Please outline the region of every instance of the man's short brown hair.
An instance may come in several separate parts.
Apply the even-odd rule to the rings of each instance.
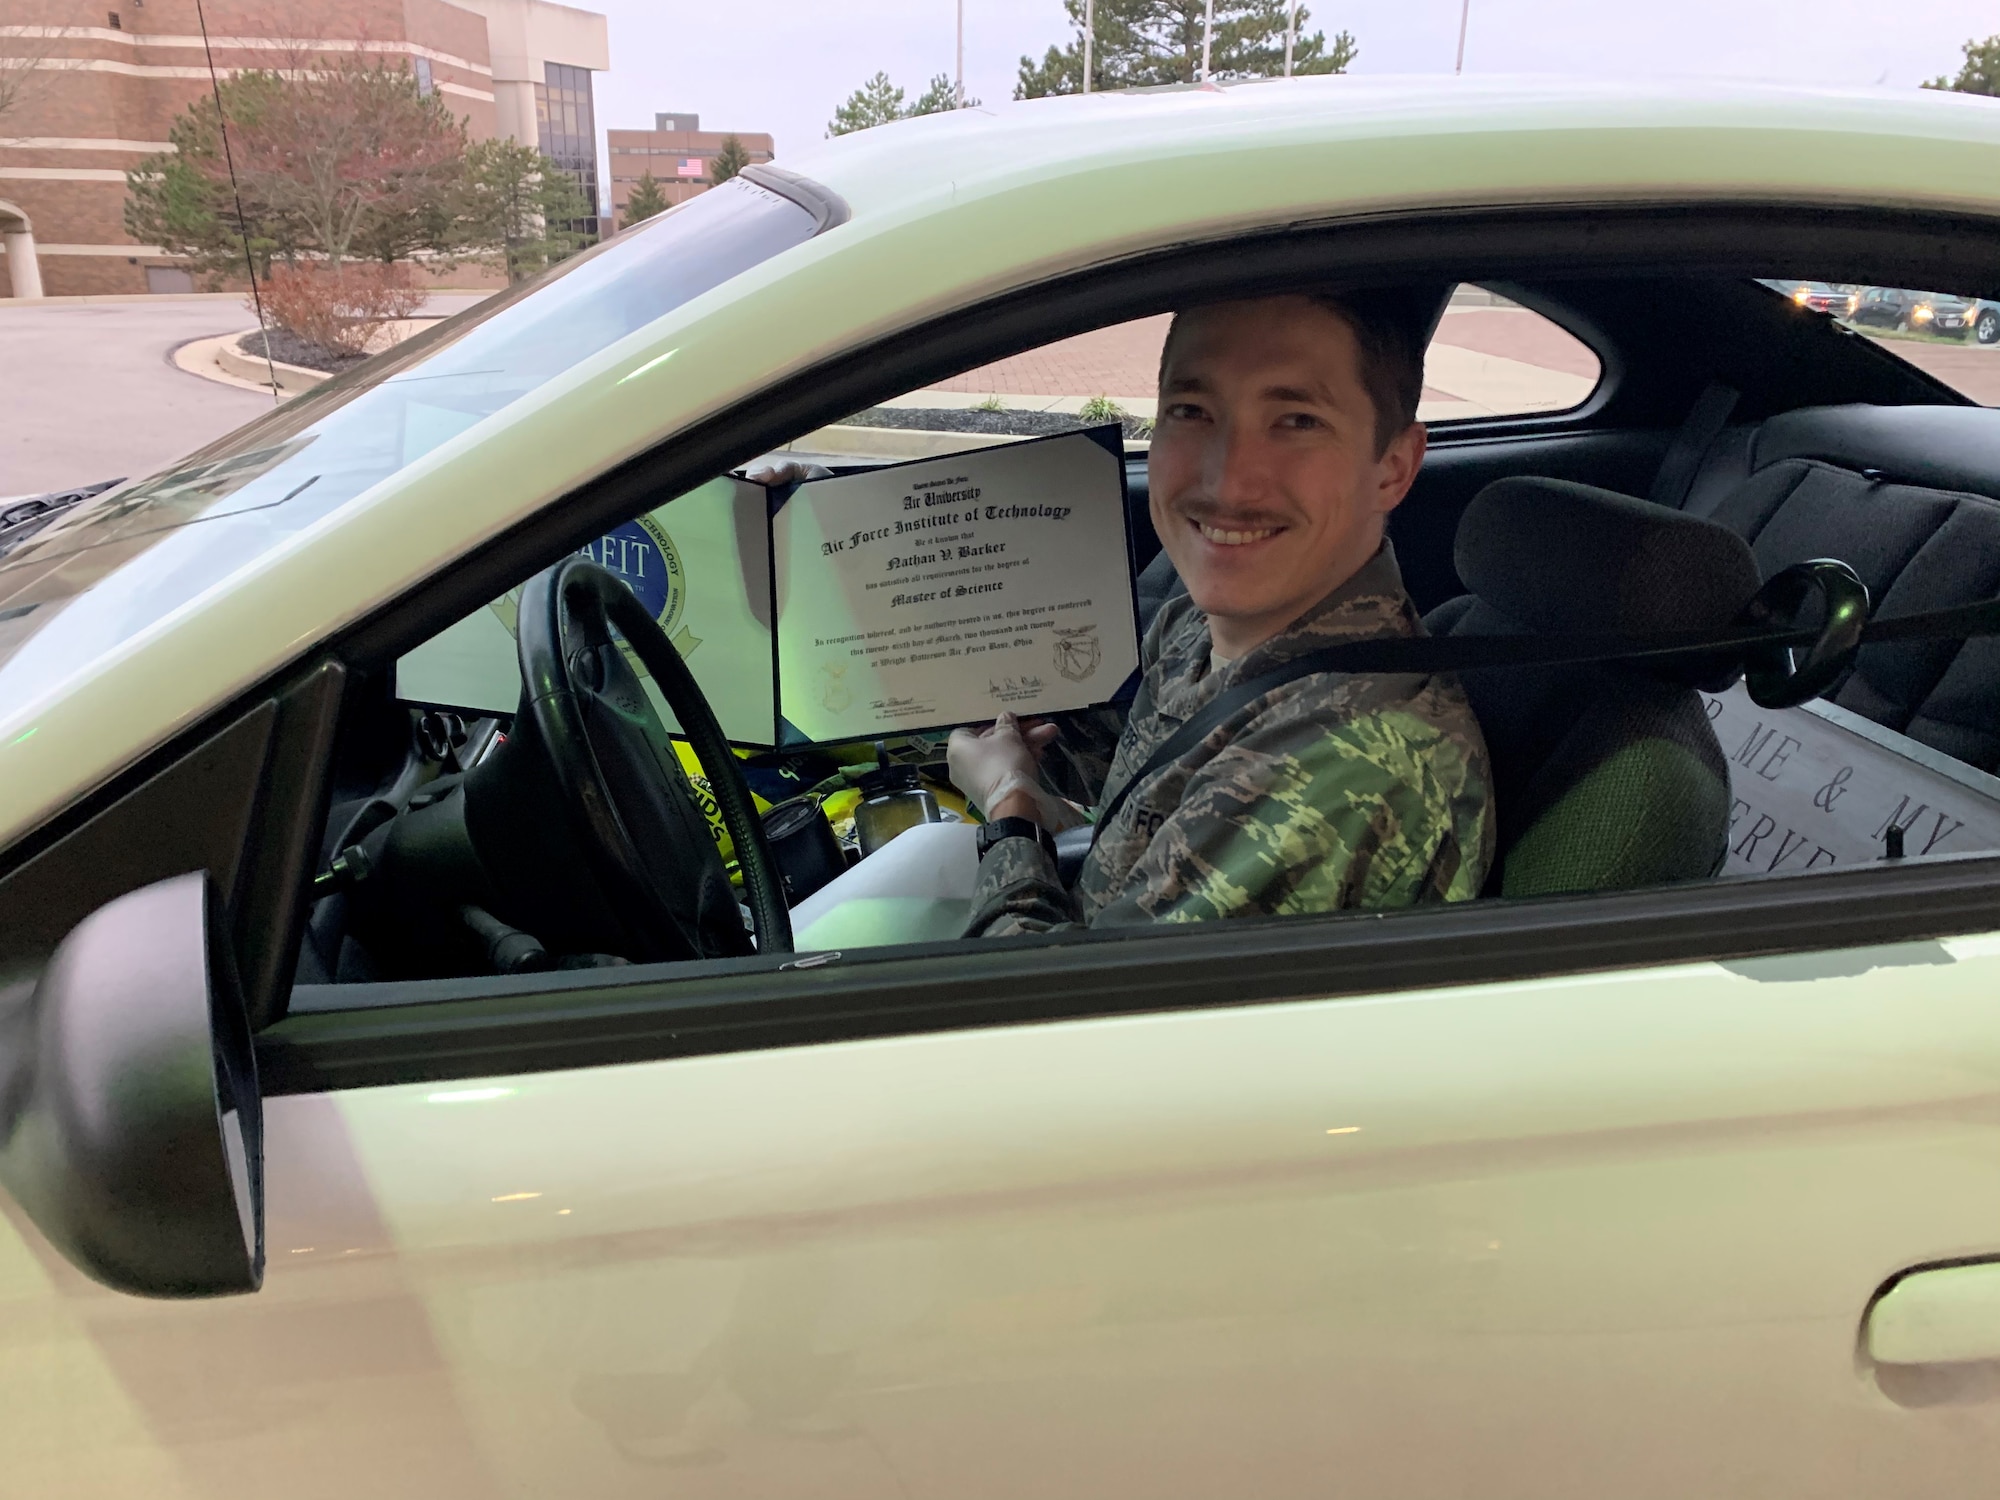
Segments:
[[[1415,421],[1423,386],[1425,345],[1428,330],[1403,294],[1359,292],[1308,292],[1297,294],[1346,323],[1356,340],[1360,380],[1376,411],[1376,451],[1378,458],[1398,435]],[[1176,314],[1161,352],[1161,379],[1164,384],[1167,360],[1182,314]]]

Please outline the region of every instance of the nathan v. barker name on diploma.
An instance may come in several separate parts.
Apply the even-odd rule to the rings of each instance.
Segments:
[[[772,520],[781,715],[798,739],[826,742],[989,719],[1004,710],[1036,715],[1107,702],[1138,665],[1138,646],[1124,505],[1123,465],[1113,429],[1020,443],[802,484]]]

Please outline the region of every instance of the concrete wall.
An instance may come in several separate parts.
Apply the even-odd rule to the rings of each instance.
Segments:
[[[492,69],[498,130],[524,145],[535,146],[539,140],[532,87],[545,81],[545,64],[552,62],[603,72],[609,69],[608,22],[603,15],[541,0],[452,0],[456,4],[485,18]]]

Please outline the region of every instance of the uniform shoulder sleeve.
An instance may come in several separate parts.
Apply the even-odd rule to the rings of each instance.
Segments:
[[[1036,839],[1012,836],[998,841],[980,862],[969,921],[964,937],[1004,936],[1049,931],[1078,924],[1080,918],[1073,895],[1063,887],[1053,860]]]
[[[1162,822],[1124,884],[1090,917],[1093,925],[1317,912],[1354,907],[1394,907],[1476,895],[1484,880],[1490,807],[1483,753],[1415,711],[1392,706],[1329,726],[1310,716],[1265,715],[1193,773],[1176,809]]]

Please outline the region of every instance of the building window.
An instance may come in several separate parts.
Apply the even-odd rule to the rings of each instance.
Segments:
[[[594,210],[600,200],[595,143],[595,127],[590,72],[586,69],[551,62],[545,65],[545,82],[535,88],[540,150],[577,179]]]
[[[434,81],[431,60],[420,56],[413,59],[413,70],[420,96],[427,97],[433,93]]]

